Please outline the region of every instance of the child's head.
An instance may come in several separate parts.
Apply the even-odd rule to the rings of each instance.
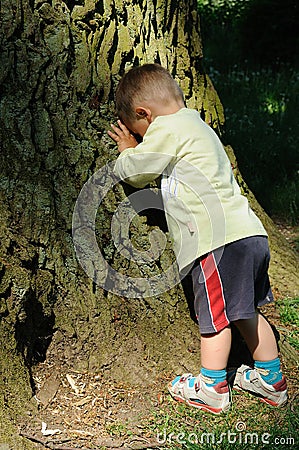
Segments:
[[[180,105],[184,105],[184,97],[182,92],[175,80],[173,79],[168,71],[158,64],[147,64],[130,69],[122,78],[117,88],[115,101],[117,114],[124,123],[129,122],[131,123],[139,119],[138,114],[135,109],[139,106],[150,107],[154,105],[159,108],[165,108],[169,105],[176,103]]]

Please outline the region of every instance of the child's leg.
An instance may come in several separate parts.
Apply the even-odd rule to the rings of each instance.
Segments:
[[[222,370],[226,368],[231,346],[231,332],[230,325],[219,332],[214,334],[201,335],[201,366],[206,369],[213,370]]]
[[[204,378],[203,379],[207,386],[215,386],[219,383],[226,383],[227,373],[226,369],[231,346],[231,329],[229,325],[217,333],[201,335],[201,374]]]
[[[269,361],[274,359],[278,357],[278,350],[276,340],[272,329],[270,325],[264,317],[257,312],[256,315],[251,319],[240,320],[233,322],[237,327],[242,335],[251,353],[254,360],[263,361]]]
[[[287,388],[286,381],[281,371],[280,360],[278,356],[278,350],[276,340],[272,329],[270,325],[262,315],[256,313],[255,318],[242,320],[234,322],[243,336],[252,354],[254,361],[254,369],[244,365],[237,370],[236,377],[234,383],[235,388],[245,390],[255,394],[263,401],[273,406],[279,406],[284,405],[287,401]]]
[[[241,320],[235,322],[235,323],[245,340],[254,360],[254,364],[255,368],[259,373],[262,379],[269,384],[274,384],[282,379],[282,374],[280,364],[280,360],[278,357],[278,349],[275,337],[272,328],[265,318],[257,312],[255,316],[251,319]]]
[[[226,368],[231,345],[231,332],[230,325],[217,333],[201,335],[201,359],[202,367],[199,376],[194,377],[190,374],[185,374],[181,377],[177,377],[170,383],[168,387],[171,394],[176,400],[185,402],[194,407],[215,413],[217,414],[221,412],[226,411],[230,408],[230,396],[228,384],[226,378],[227,377]]]

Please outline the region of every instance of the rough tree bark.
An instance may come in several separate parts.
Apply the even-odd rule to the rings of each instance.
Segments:
[[[64,344],[74,368],[92,370],[106,370],[109,376],[135,382],[148,382],[149,378],[162,371],[196,370],[199,361],[197,328],[190,318],[184,291],[180,285],[157,297],[131,299],[105,292],[86,276],[76,259],[72,239],[72,214],[77,197],[84,183],[95,171],[117,157],[117,151],[105,133],[113,118],[113,91],[122,73],[130,66],[146,62],[159,62],[170,70],[184,90],[188,106],[198,109],[209,124],[219,131],[224,120],[221,102],[202,66],[202,50],[195,1],[151,0],[64,1],[60,0],[1,0],[0,122],[1,144],[0,267],[1,373],[0,404],[2,425],[0,435],[4,433],[13,448],[27,448],[25,443],[8,439],[14,434],[14,418],[23,411],[24,405],[32,396],[31,366],[45,358],[48,346]],[[111,241],[110,224],[113,212],[125,197],[123,189],[119,184],[109,192],[98,213],[98,236],[106,258],[112,264],[132,276],[142,276],[142,270],[161,272],[174,257],[168,245],[163,256],[157,262],[142,268],[117,254]],[[280,293],[293,295],[296,281],[296,257],[252,196],[237,169],[235,174],[270,233],[272,252],[271,272],[274,285]],[[149,230],[156,226],[147,224],[145,218],[136,217],[130,231],[132,240],[139,248],[147,248]],[[235,166],[233,151],[228,149],[229,154]]]

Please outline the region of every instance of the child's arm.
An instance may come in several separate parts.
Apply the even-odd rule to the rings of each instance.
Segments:
[[[129,130],[122,124],[122,128],[113,127],[114,132],[108,132],[110,137],[118,144],[120,154],[115,163],[114,170],[117,176],[131,185],[137,188],[142,188],[160,176],[168,165],[176,162],[177,140],[170,132],[166,131],[164,125],[153,122],[144,136],[142,142],[138,143],[135,138],[131,135]]]
[[[126,126],[119,120],[117,122],[119,126],[119,128],[112,124],[111,126],[114,131],[114,132],[110,131],[109,129],[108,134],[116,143],[117,143],[119,152],[121,153],[123,151],[128,148],[132,148],[137,147],[138,143],[135,138],[130,132]]]

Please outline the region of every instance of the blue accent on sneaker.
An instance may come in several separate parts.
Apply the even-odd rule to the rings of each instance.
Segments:
[[[179,380],[180,380],[181,376],[177,376],[172,382],[173,387]]]
[[[248,371],[244,373],[244,377],[246,381],[250,381],[250,372],[248,369]]]
[[[193,388],[195,384],[196,379],[194,376],[192,379],[191,377],[188,381],[188,384],[190,388]]]
[[[280,363],[280,359],[279,358],[275,358],[275,359],[268,361],[255,361],[254,364],[255,369],[257,370],[261,378],[268,384],[272,385],[276,383],[277,382],[282,380],[282,375]]]
[[[168,389],[173,398],[177,401],[186,403],[191,406],[199,409],[217,414],[227,411],[230,407],[230,391],[226,380],[217,384],[215,387],[208,387],[202,374],[199,374],[199,376],[195,377],[190,373],[186,373],[180,377],[176,377],[177,382],[173,385],[173,381],[168,384]],[[194,385],[194,387],[190,387],[190,384]]]
[[[220,382],[226,381],[226,377],[227,373],[225,369],[219,370],[212,370],[204,368],[201,368],[201,373],[204,377],[204,382],[205,382],[207,386],[211,387],[216,385]],[[209,383],[207,380],[208,377],[211,381]]]

